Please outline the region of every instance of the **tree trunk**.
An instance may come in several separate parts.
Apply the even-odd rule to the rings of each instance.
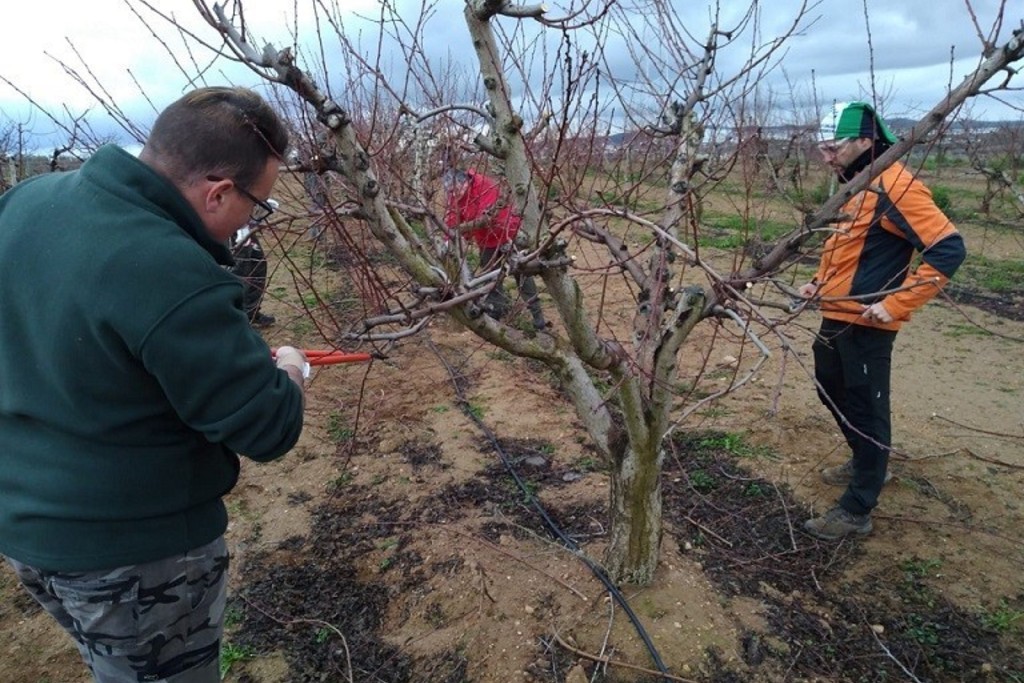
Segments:
[[[657,567],[662,530],[661,465],[665,454],[655,439],[641,443],[630,444],[622,457],[615,462],[611,473],[610,510],[611,523],[610,540],[605,555],[605,568],[615,581],[641,585],[649,584]]]

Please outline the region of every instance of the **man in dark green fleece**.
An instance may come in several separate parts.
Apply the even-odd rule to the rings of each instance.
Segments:
[[[228,558],[223,536],[228,520],[222,498],[237,482],[240,453],[260,462],[280,457],[295,445],[302,428],[304,356],[292,347],[279,348],[276,358],[248,322],[243,305],[243,284],[221,266],[229,264],[228,237],[250,219],[263,219],[289,137],[279,118],[259,95],[242,88],[201,88],[182,97],[160,114],[138,159],[112,145],[100,149],[76,172],[41,176],[19,184],[0,198],[0,551],[34,597],[70,632],[97,682],[158,681],[201,683],[217,681]]]

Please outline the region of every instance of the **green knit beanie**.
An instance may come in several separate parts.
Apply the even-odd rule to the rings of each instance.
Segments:
[[[898,140],[888,128],[884,121],[875,111],[870,104],[863,102],[850,102],[848,103],[836,103],[833,107],[832,111],[823,118],[819,133],[821,141],[855,138],[881,139],[891,144],[895,144]]]

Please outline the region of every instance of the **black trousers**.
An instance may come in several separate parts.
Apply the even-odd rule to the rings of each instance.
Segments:
[[[838,504],[852,514],[868,514],[876,505],[884,482],[891,444],[890,380],[892,351],[896,332],[832,320],[824,319],[813,349],[819,397],[833,415],[852,451],[853,477]]]
[[[520,297],[527,304],[535,328],[539,330],[545,328],[546,324],[540,303],[536,284],[531,276],[517,276],[516,282]],[[503,287],[500,283],[488,294],[485,301],[499,319],[505,316],[512,305]],[[480,261],[481,267],[486,268],[496,262],[501,247],[481,247],[480,252]]]
[[[253,236],[233,249],[234,265],[230,271],[243,280],[245,285],[243,299],[243,305],[251,322],[259,312],[264,294],[267,286],[268,270],[267,260],[260,244]]]

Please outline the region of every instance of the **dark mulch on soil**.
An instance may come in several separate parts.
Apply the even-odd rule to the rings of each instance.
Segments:
[[[676,538],[680,543],[689,542],[701,552],[704,569],[719,589],[728,594],[760,595],[765,584],[776,591],[815,590],[816,583],[841,573],[856,556],[858,549],[855,543],[824,544],[805,534],[800,527],[808,511],[793,501],[788,491],[768,481],[752,476],[737,465],[735,456],[705,445],[716,441],[704,433],[679,436],[674,445],[684,455],[676,460],[669,460],[664,472],[665,521],[677,530]]]
[[[233,644],[260,652],[283,652],[290,666],[291,682],[348,681],[349,665],[355,681],[398,683],[465,682],[466,657],[455,651],[428,662],[418,661],[383,641],[377,633],[392,596],[424,583],[422,557],[406,548],[412,528],[407,522],[418,514],[408,514],[400,502],[388,504],[370,495],[372,489],[352,485],[314,512],[311,536],[299,547],[292,538],[286,542],[289,554],[269,552],[251,561],[244,569],[243,589],[231,605],[244,616],[239,628],[229,637]],[[371,554],[378,559],[380,570],[399,572],[401,579],[393,583],[360,580],[354,561]]]
[[[753,597],[767,604],[773,639],[747,633],[743,650],[747,664],[787,672],[787,677],[850,681],[906,680],[908,671],[922,681],[1024,680],[1024,647],[1006,643],[976,615],[961,610],[923,583],[921,567],[915,562],[879,567],[863,580],[843,582],[842,574],[860,555],[857,541],[820,542],[801,532],[800,525],[810,512],[793,501],[786,489],[751,475],[741,467],[742,459],[726,451],[705,446],[717,441],[706,434],[685,435],[675,440],[685,472],[674,462],[665,468],[665,521],[678,530],[677,539],[696,548],[708,576],[723,593]]]
[[[823,543],[804,535],[799,525],[809,512],[793,501],[788,491],[743,470],[741,457],[707,445],[724,442],[705,433],[676,438],[677,458],[668,460],[663,477],[666,530],[698,556],[710,580],[723,594],[748,596],[764,603],[771,634],[745,633],[741,644],[745,662],[756,674],[726,664],[718,652],[707,652],[705,680],[720,683],[748,680],[906,681],[904,667],[921,681],[1020,681],[1024,650],[1000,640],[999,634],[928,588],[915,564],[881,567],[858,582],[843,582],[843,571],[861,555],[857,541]],[[531,495],[526,495],[498,459],[472,480],[445,487],[414,506],[375,497],[373,487],[346,486],[316,512],[309,538],[288,540],[282,549],[263,555],[246,566],[242,592],[233,603],[245,617],[229,641],[262,652],[283,651],[295,682],[345,680],[350,660],[355,680],[387,683],[468,682],[466,654],[454,650],[429,661],[415,659],[382,640],[378,632],[390,600],[409,591],[427,591],[427,576],[466,571],[458,555],[434,560],[428,567],[410,545],[422,525],[474,515],[486,518],[478,533],[496,543],[502,534],[552,536],[534,505],[548,489],[563,485],[569,468],[552,463],[545,443],[528,441],[499,441],[499,446]],[[575,541],[603,532],[606,514],[602,506],[548,506],[544,508],[550,519]],[[578,658],[552,643],[539,642],[536,661],[528,667],[535,680],[561,683]],[[401,450],[410,463],[436,467],[443,454],[430,445],[408,444]],[[592,680],[604,682],[654,680],[610,669]],[[361,580],[354,563],[358,558],[363,568],[376,565],[388,581]],[[428,605],[427,617],[441,629],[448,619],[441,604]],[[345,635],[348,653],[337,632]]]
[[[379,527],[365,524],[363,518],[371,506],[340,501],[316,511],[312,534],[299,552],[293,539],[288,542],[289,553],[283,562],[281,553],[269,553],[253,559],[244,569],[244,587],[232,605],[245,616],[240,629],[230,637],[233,644],[261,652],[283,651],[289,663],[293,681],[347,680],[349,658],[360,680],[375,681],[408,680],[410,660],[378,640],[375,634],[388,598],[382,587],[362,584],[351,560],[372,548],[380,535]],[[379,516],[389,515],[374,504],[371,511]],[[345,636],[344,644],[335,632],[335,628]]]
[[[477,511],[501,516],[509,521],[485,523],[482,536],[496,542],[501,533],[524,533],[516,524],[540,534],[548,533],[530,504],[529,498],[512,480],[498,459],[479,476],[464,483],[446,486],[413,507],[402,501],[386,502],[373,495],[374,487],[347,485],[336,491],[331,501],[315,510],[309,539],[288,538],[277,550],[252,559],[244,569],[243,588],[231,606],[245,617],[230,639],[233,644],[260,652],[282,651],[288,661],[293,682],[346,680],[350,660],[354,681],[421,682],[465,682],[466,656],[453,651],[436,660],[418,662],[383,641],[377,633],[391,597],[426,585],[425,574],[461,572],[464,563],[456,556],[424,567],[421,555],[408,549],[412,537],[422,525],[452,520]],[[542,441],[504,441],[501,446],[509,459],[527,469],[524,482],[550,477],[553,485],[565,483],[556,474],[566,468],[550,468],[551,461],[524,463],[548,450]],[[439,445],[410,442],[399,447],[403,458],[415,468],[444,466]],[[392,572],[387,582],[360,581],[354,560],[369,558],[384,572]],[[568,530],[584,534],[599,510],[567,511]]]
[[[943,293],[955,302],[976,307],[1001,318],[1017,321],[1024,321],[1024,292],[1017,292],[997,293],[981,289],[974,288],[954,280],[944,288]]]
[[[434,467],[443,470],[451,467],[442,458],[442,450],[439,444],[433,443],[424,444],[414,441],[403,443],[399,448],[399,452],[403,460],[412,466],[414,472],[427,467]]]

